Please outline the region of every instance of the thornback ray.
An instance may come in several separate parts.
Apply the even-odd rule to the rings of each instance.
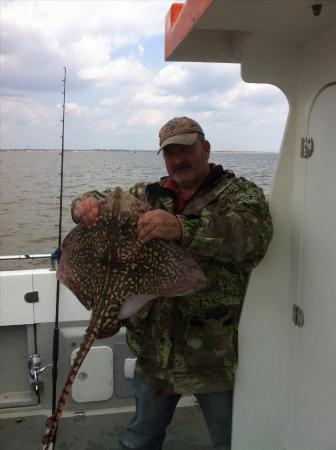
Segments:
[[[44,450],[48,449],[55,436],[57,426],[74,380],[85,358],[96,339],[111,336],[118,332],[122,324],[121,320],[126,319],[135,313],[149,301],[159,297],[172,297],[188,295],[205,287],[206,281],[203,271],[191,256],[177,242],[154,239],[142,244],[138,241],[137,224],[139,216],[151,208],[118,187],[113,191],[107,193],[100,206],[100,218],[97,226],[89,229],[79,224],[65,238],[62,245],[62,254],[57,272],[58,279],[69,288],[84,306],[92,312],[89,324],[58,401],[54,415],[50,416],[47,421],[47,431],[43,438]]]

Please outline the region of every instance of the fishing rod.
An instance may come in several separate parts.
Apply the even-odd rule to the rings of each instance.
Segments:
[[[60,287],[60,283],[57,278],[56,291],[56,305],[54,329],[53,342],[53,357],[52,380],[53,387],[52,394],[52,414],[54,415],[56,411],[57,378],[58,372],[59,339],[59,309]],[[58,229],[58,239],[57,260],[59,264],[61,254],[62,232],[62,220],[63,198],[63,186],[64,164],[64,136],[65,114],[65,104],[66,82],[66,67],[64,67],[63,91],[62,118],[61,120],[62,124],[61,147],[61,161],[60,184],[59,220]],[[55,447],[56,440],[56,433],[55,432],[53,443]]]

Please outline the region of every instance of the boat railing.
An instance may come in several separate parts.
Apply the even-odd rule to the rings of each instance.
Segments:
[[[14,255],[10,255],[0,256],[0,261],[23,260],[26,259],[26,260],[41,259],[51,259],[53,254],[51,253],[47,253],[49,254],[32,254]]]
[[[20,261],[24,260],[28,261],[39,260],[49,260],[51,265],[51,270],[56,270],[58,259],[58,252],[56,249],[55,251],[51,253],[41,254],[29,254],[7,255],[1,256],[0,254],[0,262]]]

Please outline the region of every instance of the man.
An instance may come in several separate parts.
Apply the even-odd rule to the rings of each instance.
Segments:
[[[204,414],[214,447],[227,450],[231,448],[232,399],[235,373],[238,359],[238,324],[248,279],[251,271],[264,256],[272,235],[272,223],[267,204],[262,190],[253,183],[243,178],[238,178],[230,171],[209,162],[210,146],[200,125],[190,118],[180,117],[171,120],[160,129],[160,146],[169,176],[155,183],[140,183],[131,188],[130,193],[149,203],[153,208],[141,216],[138,222],[138,236],[141,243],[157,238],[177,241],[190,252],[202,267],[207,277],[207,286],[202,291],[180,298],[150,302],[128,321],[127,341],[137,360],[134,383],[136,402],[136,412],[120,442],[121,449],[158,450],[162,448],[166,429],[171,420],[181,394],[194,394]],[[97,199],[101,193],[93,195],[87,194],[73,203],[73,218],[89,227],[95,226],[99,218],[99,203]]]

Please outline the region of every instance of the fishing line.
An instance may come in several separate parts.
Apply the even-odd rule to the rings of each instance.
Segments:
[[[56,402],[58,367],[59,345],[59,309],[60,287],[60,283],[57,278],[56,285],[56,305],[53,340],[53,357],[52,380],[52,414],[54,415],[56,411]],[[66,81],[66,67],[63,67],[64,71],[63,88],[63,99],[62,110],[63,108],[61,123],[62,121],[61,150],[61,161],[60,184],[59,220],[58,231],[58,237],[57,262],[59,263],[61,254],[62,232],[62,220],[63,198],[64,152],[64,136],[65,114],[65,103]],[[54,448],[55,447],[56,437],[56,432],[53,441]]]

